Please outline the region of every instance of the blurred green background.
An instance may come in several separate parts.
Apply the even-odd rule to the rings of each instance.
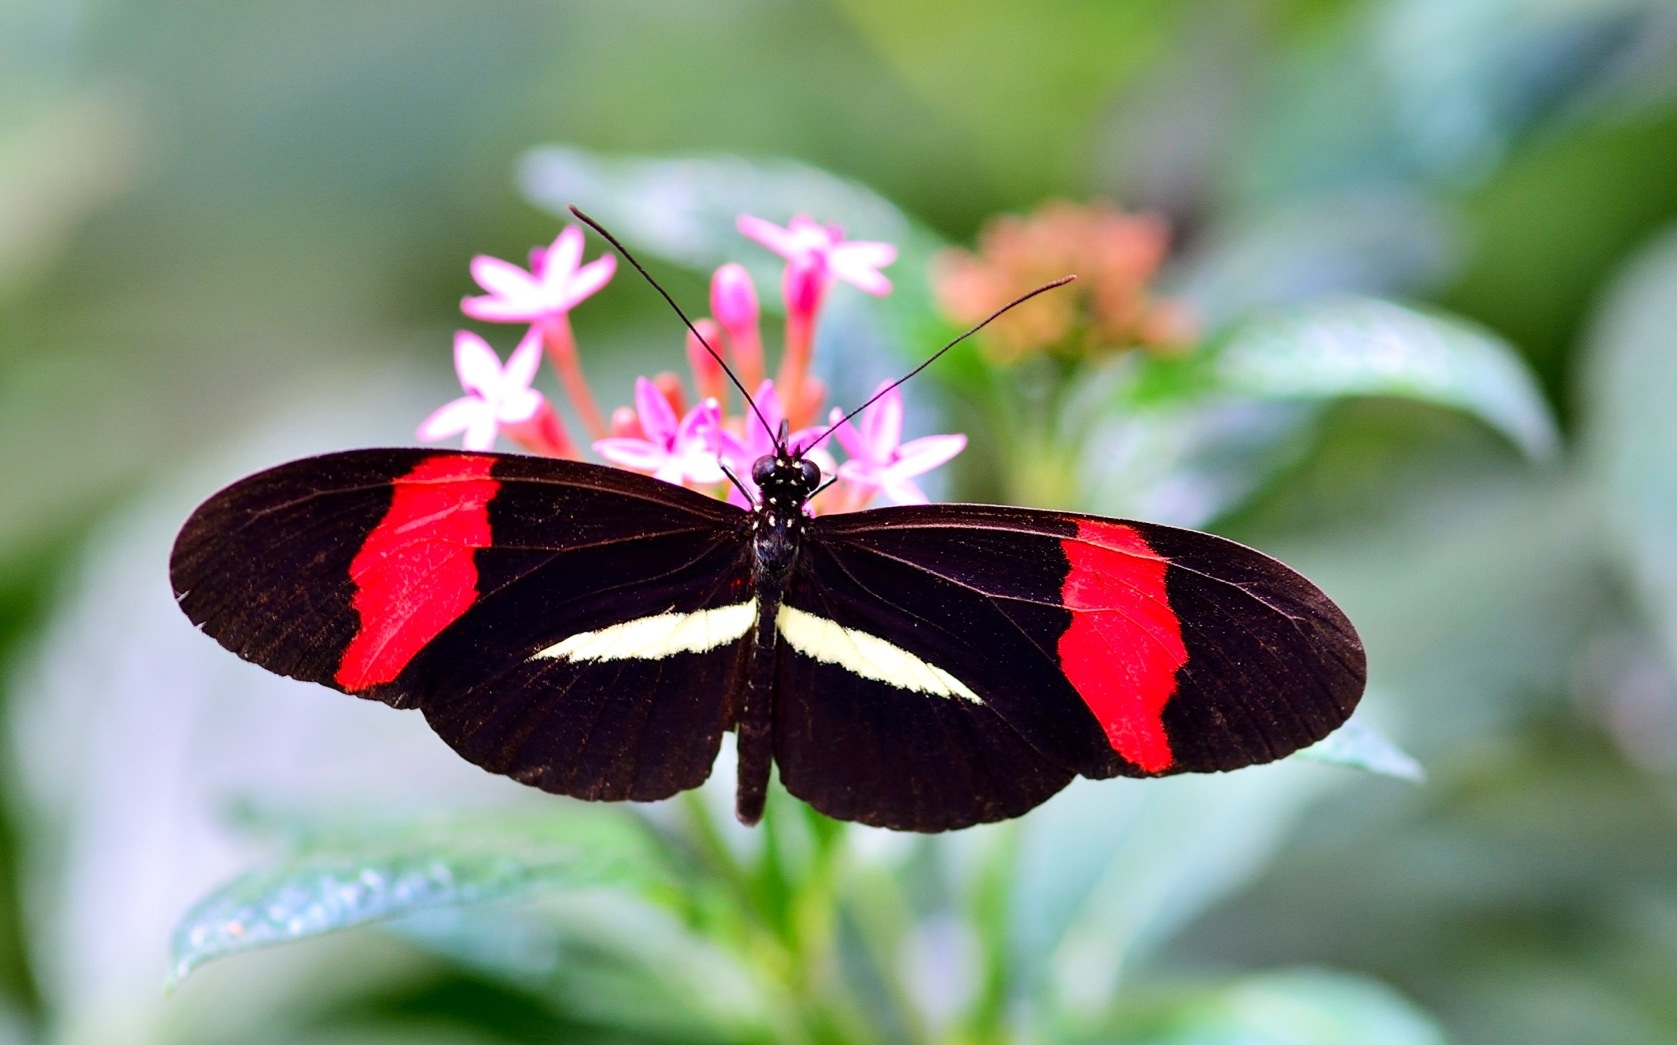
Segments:
[[[559,223],[522,164],[530,149],[560,143],[601,155],[789,157],[869,187],[943,240],[969,243],[986,218],[1053,199],[1110,199],[1169,217],[1178,249],[1164,284],[1192,300],[1212,330],[1260,308],[1375,294],[1452,313],[1501,336],[1521,353],[1561,424],[1561,451],[1532,462],[1478,421],[1428,405],[1371,397],[1337,403],[1281,450],[1259,486],[1205,517],[1223,531],[1277,553],[1322,583],[1364,632],[1375,685],[1369,712],[1429,769],[1422,787],[1322,769],[1308,786],[1253,785],[1252,808],[1132,783],[1057,800],[1025,828],[1119,792],[1168,819],[1203,816],[1206,841],[1157,845],[1133,831],[1085,842],[1113,863],[1090,880],[1153,869],[1154,891],[1064,909],[1080,932],[1052,961],[1077,964],[1104,926],[1148,938],[1145,958],[1074,1008],[1084,1041],[1677,1042],[1677,10],[1659,0],[0,0],[0,707],[8,724],[0,826],[0,1041],[640,1041],[732,1038],[668,1022],[634,1029],[581,1004],[599,978],[533,985],[533,973],[368,929],[267,954],[230,958],[165,997],[166,936],[188,902],[253,861],[223,826],[227,803],[255,792],[276,801],[376,805],[523,800],[445,764],[381,709],[325,710],[332,703],[223,667],[168,607],[164,564],[172,528],[194,502],[249,467],[336,446],[407,441],[424,410],[452,394],[446,346],[474,252],[518,259]],[[576,317],[586,363],[615,403],[629,376],[676,363],[672,321],[625,278]],[[1216,865],[1164,915],[1124,909]],[[1323,1014],[1377,993],[1341,1037]],[[1179,1003],[1210,982],[1242,982],[1200,1010]],[[677,293],[702,301],[703,283],[664,257]],[[274,726],[269,705],[299,708],[302,725]],[[1057,1040],[1055,1030],[1019,1030],[1019,1040]]]

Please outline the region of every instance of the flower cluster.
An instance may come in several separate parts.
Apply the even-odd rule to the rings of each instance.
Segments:
[[[820,311],[835,283],[844,282],[875,296],[891,293],[891,282],[879,271],[897,257],[890,243],[845,240],[841,229],[798,215],[785,228],[746,214],[738,219],[739,232],[784,258],[782,289],[786,310],[783,351],[775,378],[766,377],[758,293],[744,266],[729,263],[716,270],[711,281],[711,316],[696,321],[685,345],[693,395],[673,371],[637,379],[632,407],[620,407],[604,417],[583,374],[569,312],[608,283],[616,271],[610,254],[583,264],[584,234],[576,227],[566,227],[549,247],[532,250],[529,269],[489,256],[474,257],[470,273],[485,293],[462,300],[462,312],[484,322],[528,324],[527,331],[504,365],[483,338],[464,330],[455,335],[455,366],[465,395],[440,407],[419,426],[419,437],[426,442],[461,436],[467,449],[488,450],[502,434],[532,453],[576,459],[581,456],[552,402],[533,386],[544,354],[553,365],[577,418],[588,432],[593,452],[608,463],[719,496],[745,508],[757,498],[751,464],[774,451],[774,435],[786,427],[791,448],[804,454],[835,481],[812,505],[824,512],[859,510],[880,496],[899,504],[927,500],[914,478],[950,460],[966,446],[963,435],[937,435],[902,442],[903,401],[896,389],[881,385],[879,398],[852,423],[836,407],[821,419],[827,389],[809,373]],[[725,363],[752,393],[752,403],[731,403]],[[839,464],[827,444],[830,435],[848,457]]]
[[[1138,347],[1168,351],[1188,345],[1193,335],[1191,320],[1179,304],[1153,296],[1150,285],[1167,253],[1169,236],[1163,221],[1153,216],[1128,214],[1108,204],[1079,205],[1055,201],[1027,217],[1005,216],[989,222],[981,233],[979,251],[949,250],[937,257],[932,278],[940,306],[950,318],[961,324],[977,323],[1016,296],[1020,287],[1037,286],[1074,271],[1080,278],[1064,290],[1034,299],[992,322],[979,337],[989,356],[1004,364],[1044,350],[1073,356]]]

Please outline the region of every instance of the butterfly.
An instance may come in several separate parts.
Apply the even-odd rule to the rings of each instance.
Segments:
[[[659,801],[706,781],[727,731],[737,735],[737,817],[758,822],[774,768],[786,790],[832,818],[929,833],[1022,815],[1081,776],[1099,779],[1227,770],[1278,759],[1323,738],[1349,718],[1365,687],[1365,652],[1352,624],[1324,593],[1294,570],[1246,546],[1203,532],[1077,513],[975,504],[906,505],[815,516],[805,510],[823,482],[819,467],[781,431],[751,469],[757,492],[746,509],[637,472],[557,458],[428,449],[361,449],[294,461],[240,480],[210,498],[183,525],[170,556],[173,592],[189,619],[235,654],[277,673],[422,713],[433,730],[469,762],[549,792],[592,800]],[[610,234],[573,207],[638,269],[640,265]]]
[[[1365,651],[1345,614],[1300,574],[1254,550],[1208,533],[1072,513],[969,504],[928,504],[810,517],[803,508],[821,480],[814,463],[783,447],[753,466],[761,499],[750,511],[654,478],[594,464],[527,456],[420,449],[355,450],[291,462],[244,479],[211,497],[184,524],[170,558],[173,589],[185,615],[227,649],[270,670],[424,714],[431,728],[468,761],[526,784],[581,799],[653,801],[699,785],[708,777],[725,731],[738,734],[738,816],[749,824],[760,816],[773,762],[787,791],[830,816],[900,830],[941,831],[1021,815],[1080,776],[1099,778],[1226,770],[1280,758],[1327,735],[1350,715],[1365,685]]]

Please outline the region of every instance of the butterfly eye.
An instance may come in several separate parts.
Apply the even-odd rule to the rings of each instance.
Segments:
[[[813,489],[820,482],[820,471],[818,466],[812,461],[806,459],[799,461],[800,477],[805,485]]]
[[[760,486],[768,482],[775,472],[775,462],[772,456],[762,456],[755,461],[752,468],[752,477],[754,482]]]

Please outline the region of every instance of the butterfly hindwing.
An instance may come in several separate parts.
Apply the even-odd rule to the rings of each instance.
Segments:
[[[995,558],[986,531],[965,531],[965,545],[911,542],[914,559],[897,554],[897,529],[882,526],[883,546],[837,534],[847,516],[818,517],[778,621],[778,684],[776,688],[776,759],[787,790],[831,815],[899,829],[940,830],[1019,815],[1062,788],[1080,770],[1092,775],[1111,776],[1116,766],[1092,716],[1065,693],[1057,700],[1040,698],[1057,676],[1043,676],[1039,636],[1063,629],[1068,619],[1038,582],[1045,565],[1014,556]],[[1011,615],[1001,602],[962,583],[981,564],[990,564],[988,581],[1025,596]]]
[[[783,639],[777,657],[774,750],[782,784],[793,794],[832,817],[901,830],[940,831],[1021,815],[1063,788],[1076,774],[1040,754],[990,708],[963,695],[910,690],[791,648]]]
[[[936,505],[885,509],[819,518],[787,597],[788,608],[828,624],[805,624],[805,651],[781,628],[782,678],[799,684],[777,686],[777,760],[788,788],[825,812],[925,831],[1014,815],[1047,797],[1076,774],[1099,777],[1231,768],[1281,757],[1324,736],[1348,716],[1363,688],[1362,648],[1348,622],[1320,591],[1289,568],[1231,541],[1192,531],[1058,513],[969,505]],[[930,678],[917,689],[903,679]]]
[[[592,798],[658,798],[703,782],[733,711],[728,704],[750,623],[747,513],[669,484],[614,469],[521,456],[392,450],[343,453],[284,465],[234,484],[204,504],[181,531],[171,564],[175,590],[187,615],[236,654],[274,670],[403,707],[421,707],[436,731],[471,761],[548,790]]]
[[[485,549],[477,555],[490,586],[465,620],[443,632],[419,654],[400,680],[416,697],[434,731],[471,762],[546,790],[594,800],[655,800],[701,784],[709,774],[722,734],[738,711],[729,703],[744,669],[746,642],[757,611],[748,587],[747,545],[740,533],[704,529],[638,535],[604,543],[582,542],[531,566],[519,547]],[[535,533],[550,528],[532,520]]]

